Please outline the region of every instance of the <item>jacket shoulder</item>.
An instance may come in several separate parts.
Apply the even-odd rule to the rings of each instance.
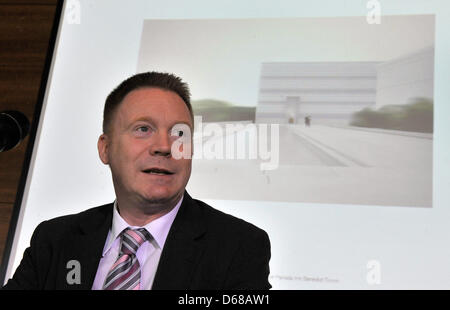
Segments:
[[[113,203],[109,203],[101,206],[91,208],[75,214],[71,214],[53,218],[45,221],[39,224],[38,227],[41,233],[49,233],[53,236],[57,237],[61,237],[68,233],[78,232],[80,230],[89,230],[90,227],[97,227],[103,224],[106,219],[112,215],[112,211]]]
[[[207,220],[208,224],[208,228],[213,231],[235,235],[236,234],[240,235],[244,234],[245,236],[254,237],[261,237],[268,238],[267,233],[262,229],[253,224],[242,219],[214,208],[206,203],[202,201],[197,199],[193,199]]]
[[[207,226],[206,242],[205,261],[209,259],[210,264],[204,262],[204,266],[214,266],[211,268],[204,267],[204,277],[201,279],[208,279],[208,287],[216,287],[220,289],[269,289],[271,286],[268,281],[268,277],[270,272],[269,265],[271,254],[271,248],[269,236],[264,230],[244,220],[216,209],[199,200],[193,199],[201,213]],[[218,279],[218,282],[210,281],[211,274],[214,279]],[[221,262],[219,268],[217,262]],[[205,286],[199,284],[199,288]]]

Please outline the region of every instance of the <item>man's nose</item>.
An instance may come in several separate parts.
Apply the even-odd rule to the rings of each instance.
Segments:
[[[153,142],[150,148],[150,151],[151,155],[169,157],[171,154],[171,143],[170,136],[165,132],[161,131],[156,134],[155,134]]]

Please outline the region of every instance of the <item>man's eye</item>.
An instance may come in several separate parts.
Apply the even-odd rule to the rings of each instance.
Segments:
[[[140,132],[146,132],[150,131],[150,128],[146,126],[140,126],[142,127],[138,127],[136,130]]]

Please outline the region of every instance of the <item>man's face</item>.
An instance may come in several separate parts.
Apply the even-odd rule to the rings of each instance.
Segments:
[[[107,135],[101,135],[98,142],[98,146],[100,157],[103,163],[110,165],[115,189],[117,197],[136,202],[150,202],[157,203],[172,202],[180,198],[190,177],[191,169],[191,159],[182,158],[178,159],[173,158],[171,151],[172,144],[179,136],[174,134],[174,125],[185,124],[192,128],[192,122],[188,108],[182,99],[175,92],[154,88],[140,88],[127,94],[115,112],[111,125],[111,132]],[[162,173],[155,169],[163,169],[166,173]]]

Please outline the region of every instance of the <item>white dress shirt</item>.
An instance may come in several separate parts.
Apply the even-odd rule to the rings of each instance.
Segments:
[[[143,227],[153,236],[153,240],[144,242],[139,248],[136,254],[138,260],[141,268],[141,280],[140,284],[141,290],[151,290],[161,254],[163,248],[169,231],[182,202],[183,196],[177,204],[170,212],[149,223]],[[101,290],[107,275],[111,267],[115,262],[119,255],[120,239],[120,234],[124,229],[128,228],[136,229],[142,227],[133,226],[129,225],[120,215],[117,208],[117,200],[115,200],[113,213],[112,226],[109,231],[103,251],[102,257],[99,263],[95,279],[92,288],[94,290]]]

